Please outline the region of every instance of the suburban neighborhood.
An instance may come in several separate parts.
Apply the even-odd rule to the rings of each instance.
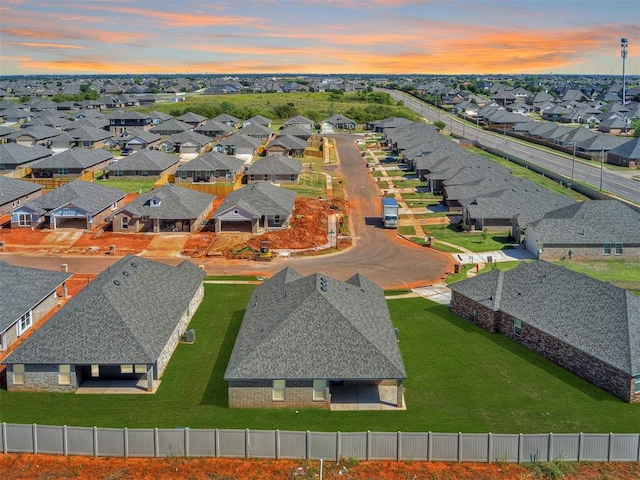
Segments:
[[[621,90],[615,79],[606,85],[589,77],[493,78],[282,78],[181,77],[136,79],[116,76],[60,79],[0,78],[0,304],[0,416],[3,422],[66,425],[110,427],[106,404],[119,412],[118,428],[195,428],[399,432],[453,431],[518,433],[615,431],[630,435],[640,430],[640,203],[635,196],[640,188],[640,86]],[[242,100],[255,94],[268,99],[269,106],[242,107]],[[56,394],[61,406],[39,413],[36,404]],[[415,447],[394,436],[397,459]],[[567,400],[586,413],[562,419]],[[538,162],[530,150],[555,159],[557,170]],[[303,97],[322,95],[313,107],[303,107]],[[487,461],[499,461],[499,454],[486,446]],[[137,405],[148,412],[145,419],[132,415]],[[592,170],[599,173],[587,182],[579,175]],[[96,98],[80,100],[78,94],[91,90]],[[333,447],[333,454],[349,442],[341,439]],[[621,191],[604,188],[613,178]],[[103,406],[89,413],[88,403]]]

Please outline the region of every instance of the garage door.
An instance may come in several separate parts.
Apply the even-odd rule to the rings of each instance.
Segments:
[[[223,221],[221,224],[221,232],[235,232],[252,233],[252,221],[239,221],[235,222],[229,221]]]

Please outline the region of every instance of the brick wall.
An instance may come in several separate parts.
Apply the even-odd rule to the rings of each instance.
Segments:
[[[27,364],[25,367],[25,380],[23,385],[18,385],[14,384],[13,373],[13,365],[7,365],[7,391],[42,392],[53,392],[70,393],[75,392],[78,386],[76,375],[75,366],[71,364],[71,380],[69,385],[59,385],[59,365],[31,365]]]
[[[263,381],[228,381],[228,399],[230,408],[330,408],[330,401],[313,401],[313,381],[291,381],[287,380],[285,391],[285,401],[273,400],[272,380],[265,380]]]
[[[603,244],[593,245],[584,245],[580,246],[572,245],[553,245],[545,244],[542,253],[538,254],[539,259],[548,261],[567,260],[573,260],[577,261],[584,260],[600,260],[617,259],[632,258],[636,259],[640,258],[640,245],[632,244],[623,244],[622,255],[615,255],[615,244],[611,244],[611,253],[608,255],[604,255]],[[569,259],[569,252],[570,249],[574,251]]]
[[[203,298],[204,292],[204,285],[202,283],[191,300],[187,309],[183,314],[170,337],[164,347],[156,362],[155,378],[159,379],[162,375],[172,355],[187,327],[191,319],[195,313]]]
[[[492,332],[496,331],[496,323],[495,319],[496,313],[491,309],[479,304],[472,300],[452,290],[452,294],[450,308],[452,312],[475,323],[482,328]]]

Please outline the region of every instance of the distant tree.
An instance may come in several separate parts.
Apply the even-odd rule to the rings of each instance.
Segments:
[[[434,126],[436,126],[439,130],[445,129],[446,125],[445,121],[439,120],[435,122],[434,121]]]
[[[631,127],[633,130],[633,136],[636,137],[640,137],[640,119],[636,119],[631,122]]]
[[[24,95],[19,98],[19,102],[21,103],[25,103],[31,100],[31,97],[28,95]]]

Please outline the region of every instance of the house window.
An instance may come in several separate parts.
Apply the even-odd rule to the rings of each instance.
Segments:
[[[96,365],[91,365],[91,377],[99,377],[99,365],[95,364]]]
[[[66,364],[60,364],[59,367],[58,380],[58,384],[63,385],[70,385],[71,383],[71,372],[70,365]]]
[[[181,179],[186,179],[187,177],[187,171],[185,170],[181,171],[179,173]]]
[[[522,331],[521,320],[519,319],[514,319],[514,333],[516,336],[520,336]]]
[[[623,251],[623,247],[621,243],[616,243],[615,246],[615,255],[622,255]]]
[[[58,175],[67,175],[68,173],[68,168],[58,168]]]
[[[238,210],[234,210],[233,213],[234,216],[238,216],[239,215],[239,211]]]
[[[285,396],[286,380],[273,380],[272,399],[275,401],[285,401]]]
[[[117,201],[115,204],[114,202],[111,206],[111,210],[114,211],[117,209]]]
[[[150,201],[150,206],[152,207],[156,207],[160,206],[160,200],[156,198],[152,198]]]
[[[603,246],[603,255],[610,255],[611,253],[611,244],[609,243],[605,243]]]
[[[18,336],[21,336],[25,331],[31,327],[32,323],[32,316],[31,311],[30,311],[26,313],[21,317],[20,318],[18,322]]]
[[[635,379],[635,383],[634,392],[636,393],[640,393],[640,376],[636,376]],[[15,364],[14,366],[14,384],[15,382]]]
[[[321,401],[326,400],[326,387],[327,383],[326,380],[313,380],[313,401]]]
[[[28,226],[30,225],[31,215],[29,214],[19,214],[18,217],[18,225],[21,226]]]
[[[295,174],[291,174],[290,177],[290,181],[293,181],[291,182],[295,181]]]
[[[281,222],[280,215],[275,215],[274,218],[274,224],[276,225],[280,225]]]
[[[146,177],[149,175],[147,170],[142,170],[140,173],[141,176]]]
[[[143,364],[138,364],[134,365],[134,373],[141,374],[146,374],[147,372],[147,366]]]
[[[24,385],[25,381],[25,368],[24,364],[14,364],[12,368],[13,374],[13,384],[16,385]]]
[[[128,374],[133,373],[133,365],[129,364],[124,364],[120,366],[121,374]]]
[[[220,173],[217,169],[215,172],[214,170],[214,175],[213,175],[215,179],[219,179],[220,177]]]
[[[128,229],[129,222],[129,218],[127,217],[121,217],[121,229]]]

